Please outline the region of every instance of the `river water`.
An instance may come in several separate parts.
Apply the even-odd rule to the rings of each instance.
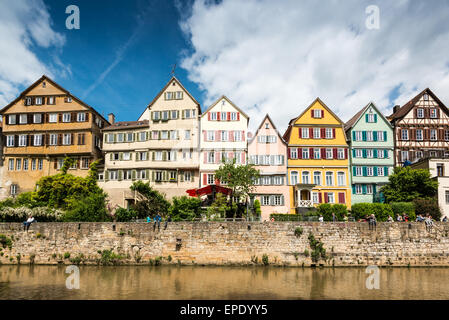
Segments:
[[[449,268],[379,268],[379,289],[367,289],[366,281],[369,276],[363,268],[339,268],[327,269],[264,267],[212,267],[190,266],[79,266],[79,289],[68,289],[66,282],[72,287],[76,282],[67,281],[68,277],[74,277],[76,273],[66,274],[66,266],[57,266],[1,265],[0,270],[0,299],[146,299],[150,300],[163,299],[286,299],[449,299]]]

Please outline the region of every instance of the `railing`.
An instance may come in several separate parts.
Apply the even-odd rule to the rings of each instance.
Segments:
[[[313,205],[312,200],[300,200],[298,206],[299,207],[312,207]]]

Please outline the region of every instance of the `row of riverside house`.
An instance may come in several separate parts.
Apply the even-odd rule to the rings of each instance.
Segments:
[[[149,183],[169,197],[188,195],[185,191],[221,183],[215,179],[214,173],[223,161],[235,160],[237,164],[253,163],[262,175],[256,182],[253,198],[260,200],[263,220],[268,220],[271,213],[295,213],[304,211],[321,203],[341,203],[350,207],[355,203],[384,201],[380,188],[387,183],[394,166],[409,164],[418,168],[427,168],[440,183],[438,199],[445,215],[449,214],[449,183],[444,179],[449,156],[449,111],[430,89],[426,89],[402,107],[395,106],[391,117],[384,117],[374,103],[369,103],[344,124],[319,97],[297,117],[291,120],[285,133],[281,135],[269,115],[265,116],[253,136],[248,131],[249,117],[245,112],[224,95],[202,113],[200,105],[176,78],[172,77],[145,109],[137,121],[115,121],[114,114],[109,114],[107,120],[91,107],[45,76],[43,76],[0,111],[2,118],[2,153],[0,169],[0,197],[4,198],[33,190],[40,177],[57,173],[67,155],[79,161],[68,171],[75,175],[86,176],[92,160],[103,159],[99,174],[99,185],[107,192],[112,203],[126,208],[136,200],[136,195],[130,191],[131,184],[138,179]]]

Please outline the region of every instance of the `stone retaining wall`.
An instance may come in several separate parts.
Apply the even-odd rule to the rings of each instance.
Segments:
[[[144,223],[34,223],[28,232],[23,232],[21,223],[0,223],[0,233],[13,238],[12,248],[4,247],[0,253],[0,263],[5,264],[17,263],[17,256],[20,255],[20,263],[51,264],[72,264],[77,256],[85,264],[97,264],[103,250],[112,250],[123,257],[119,262],[126,264],[144,264],[153,263],[158,260],[165,264],[170,263],[209,265],[245,265],[262,264],[263,256],[267,255],[269,264],[296,266],[310,266],[313,260],[304,251],[311,252],[308,237],[310,232],[325,245],[327,259],[317,262],[326,266],[362,266],[371,265],[394,266],[449,266],[449,224],[437,223],[431,232],[427,231],[424,223],[378,223],[376,230],[370,231],[367,223],[257,222],[181,222],[169,224],[165,231],[163,223],[160,230],[153,231],[153,225]],[[300,236],[294,235],[297,227],[303,228]],[[70,258],[64,258],[64,253],[70,253]]]

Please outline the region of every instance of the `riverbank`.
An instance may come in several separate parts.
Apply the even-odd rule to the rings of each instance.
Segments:
[[[152,224],[138,223],[34,223],[28,232],[24,232],[21,223],[0,223],[0,233],[11,239],[10,246],[6,245],[0,252],[0,264],[42,264],[53,265],[64,264],[109,265],[113,264],[132,265],[158,265],[162,264],[234,266],[263,265],[302,267],[314,266],[339,267],[365,266],[369,265],[414,267],[427,266],[449,266],[449,223],[436,223],[432,231],[427,231],[424,223],[378,223],[376,230],[370,230],[367,223],[264,222],[262,222],[179,222],[169,223],[167,229],[162,225],[154,230]],[[308,236],[312,234],[315,242]],[[320,243],[324,249],[320,251]]]

